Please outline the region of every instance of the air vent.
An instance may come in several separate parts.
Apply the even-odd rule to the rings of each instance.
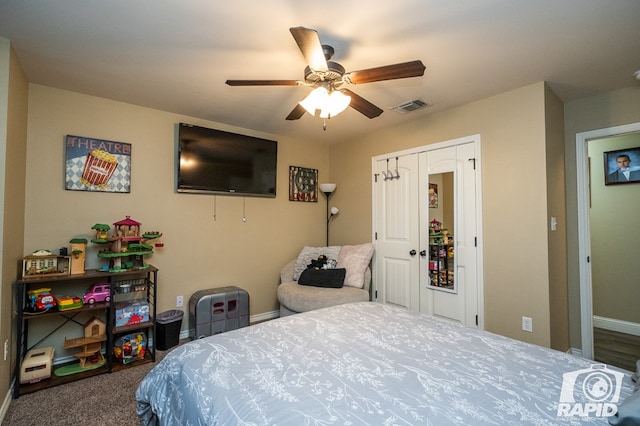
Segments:
[[[429,104],[419,99],[409,101],[393,107],[391,109],[401,113],[409,112],[429,106]]]

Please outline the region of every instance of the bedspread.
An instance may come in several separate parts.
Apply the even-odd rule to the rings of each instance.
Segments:
[[[564,373],[592,370],[592,361],[392,306],[371,302],[362,302],[337,306],[282,318],[190,342],[174,349],[145,376],[136,393],[140,421],[146,425],[402,425],[505,425],[606,424],[606,418],[584,417],[573,415],[557,416]],[[624,376],[618,389],[621,400],[631,393],[630,373],[607,366],[605,373]]]

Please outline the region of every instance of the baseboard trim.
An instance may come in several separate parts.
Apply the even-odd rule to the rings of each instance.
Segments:
[[[597,328],[629,334],[637,336],[640,336],[640,324],[638,323],[615,319],[597,316],[593,315],[593,326]]]
[[[7,412],[8,412],[9,406],[12,400],[13,390],[13,386],[15,386],[15,381],[12,381],[12,385],[11,385],[7,394],[6,394],[2,404],[0,408],[0,423],[3,423]]]
[[[582,357],[582,350],[578,348],[571,347],[571,348],[566,352],[575,356]]]
[[[269,320],[277,318],[280,316],[279,311],[269,311],[271,312],[267,312],[260,314],[255,315],[250,317],[250,324],[267,320]]]
[[[271,311],[268,312],[251,316],[249,320],[250,324],[254,324],[260,322],[277,318],[280,316],[279,311]],[[179,337],[181,339],[189,339],[189,329],[185,330],[182,330]]]

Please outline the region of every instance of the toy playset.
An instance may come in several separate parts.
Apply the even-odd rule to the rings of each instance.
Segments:
[[[77,349],[74,355],[79,361],[78,363],[61,367],[54,372],[55,376],[63,376],[80,372],[85,370],[97,368],[103,365],[106,361],[101,351],[102,343],[107,340],[106,331],[106,323],[95,317],[93,317],[83,325],[84,332],[84,336],[76,338],[66,339],[64,345],[65,349]]]
[[[98,257],[110,260],[109,264],[103,266],[102,270],[113,272],[124,271],[134,269],[145,269],[148,265],[144,263],[144,256],[153,253],[153,246],[146,242],[158,239],[162,236],[162,233],[155,231],[140,233],[141,224],[127,216],[126,218],[113,224],[114,228],[113,233],[109,236],[110,226],[105,224],[96,224],[92,227],[96,232],[96,237],[90,241],[95,244],[107,246],[99,251]],[[162,248],[163,244],[157,246]]]
[[[116,358],[122,361],[123,364],[127,364],[140,359],[143,359],[146,351],[147,343],[146,335],[143,331],[138,333],[128,334],[117,339],[116,343],[113,349]]]
[[[51,377],[52,365],[55,351],[53,347],[46,347],[42,348],[34,349],[28,351],[20,367],[20,384],[31,383],[35,383]]]

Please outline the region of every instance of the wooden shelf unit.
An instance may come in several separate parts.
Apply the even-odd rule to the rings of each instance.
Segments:
[[[14,284],[14,298],[17,329],[16,362],[14,373],[15,382],[13,392],[13,398],[43,389],[102,374],[133,367],[155,361],[156,357],[155,343],[156,339],[156,318],[157,277],[158,269],[149,264],[146,268],[116,272],[108,272],[100,270],[88,270],[81,274],[70,275],[42,276],[17,280]],[[104,349],[106,361],[105,365],[66,376],[56,376],[52,373],[60,367],[77,363],[77,361],[55,365],[52,369],[51,378],[34,383],[20,384],[20,374],[23,358],[28,350],[35,348],[45,339],[54,335],[65,323],[72,322],[79,324],[74,318],[81,312],[89,312],[105,318],[107,337]],[[55,308],[49,311],[33,313],[25,310],[29,290],[44,287],[51,288],[51,292],[55,294],[56,285],[77,285],[78,292],[82,294],[89,285],[101,282],[109,282],[111,291],[110,302],[96,303],[92,305],[85,305],[79,308],[60,311]],[[113,350],[117,336],[144,330],[147,335],[147,347],[144,358],[125,365],[116,359]],[[120,300],[141,300],[143,298],[149,305],[149,321],[125,326],[115,326],[116,302]],[[54,316],[64,318],[63,324],[55,327],[37,342],[29,342],[29,324],[34,321],[41,321]],[[116,293],[116,284],[124,279],[143,279],[147,288],[132,295]],[[65,337],[61,335],[59,340],[64,341]]]

